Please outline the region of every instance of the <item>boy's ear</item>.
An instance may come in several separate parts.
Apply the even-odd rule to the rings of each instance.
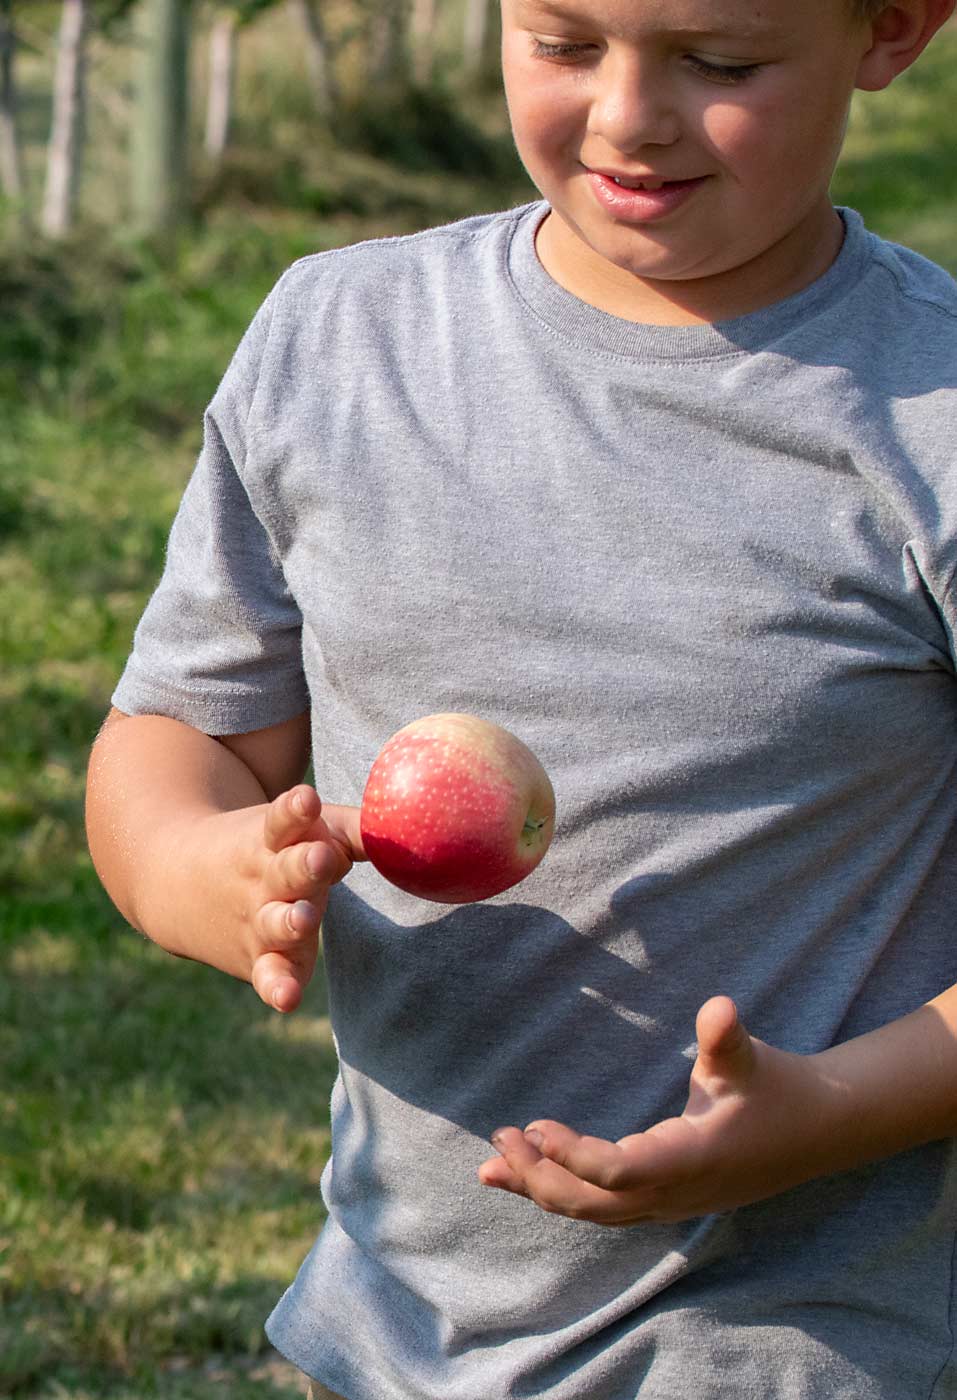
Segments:
[[[860,62],[856,82],[858,89],[873,91],[885,88],[902,72],[912,64],[933,36],[954,12],[956,0],[896,0],[885,6],[871,23],[872,43]]]

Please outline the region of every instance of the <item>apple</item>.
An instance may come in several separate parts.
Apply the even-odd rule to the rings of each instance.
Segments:
[[[484,900],[520,882],[538,865],[550,843],[554,828],[555,800],[551,783],[539,760],[519,738],[496,724],[468,714],[441,713],[416,720],[395,733],[382,748],[370,770],[361,805],[360,828],[365,851],[373,866],[392,884],[421,898],[450,905]]]

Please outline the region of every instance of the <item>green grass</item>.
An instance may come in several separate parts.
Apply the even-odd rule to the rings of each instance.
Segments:
[[[923,55],[916,66],[885,93],[857,94],[852,125],[834,188],[835,198],[864,211],[871,226],[885,237],[905,243],[957,274],[957,149],[951,116],[957,85],[957,22],[951,22]]]
[[[330,149],[308,139],[306,106],[284,89],[283,107],[264,144],[252,110],[226,171],[203,187],[197,226],[165,250],[110,240],[94,226],[61,253],[7,246],[0,265],[0,721],[0,1396],[107,1400],[293,1397],[299,1385],[266,1345],[261,1323],[312,1242],[320,1217],[318,1185],[328,1146],[328,1099],[335,1063],[320,980],[302,1011],[286,1021],[263,1008],[249,989],[204,968],[169,958],[128,930],[100,891],[85,850],[80,819],[85,761],[141,608],[159,568],[168,523],[198,446],[200,414],[244,326],[275,277],[295,256],[356,238],[412,228],[524,198],[528,190],[501,142],[500,108],[473,137],[464,171],[430,143],[419,112],[410,114],[384,159],[368,147],[383,140],[381,114],[370,110],[354,129],[355,150]],[[952,28],[901,85],[858,104],[835,194],[865,212],[874,227],[956,267],[957,185],[951,127],[957,35]]]

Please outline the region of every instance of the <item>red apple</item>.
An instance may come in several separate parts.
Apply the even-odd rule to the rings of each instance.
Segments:
[[[555,803],[551,782],[537,758],[516,736],[498,725],[467,714],[447,713],[421,718],[400,730],[383,746],[370,771],[361,806],[360,827],[365,850],[373,866],[395,886],[424,899],[453,904],[478,901],[500,893],[525,878],[543,857],[553,834]]]

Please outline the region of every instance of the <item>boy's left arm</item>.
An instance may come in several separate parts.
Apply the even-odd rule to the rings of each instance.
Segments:
[[[546,1120],[497,1130],[491,1138],[499,1154],[480,1166],[481,1183],[526,1196],[546,1211],[607,1225],[625,1226],[645,1221],[674,1221],[730,1209],[772,1196],[811,1179],[844,1171],[957,1133],[957,985],[914,1012],[879,1029],[811,1056],[783,1052],[751,1037],[739,1020],[732,1000],[716,996],[702,1007],[697,1019],[698,1052],[684,1114],[614,1142],[583,1136],[559,1123]]]

